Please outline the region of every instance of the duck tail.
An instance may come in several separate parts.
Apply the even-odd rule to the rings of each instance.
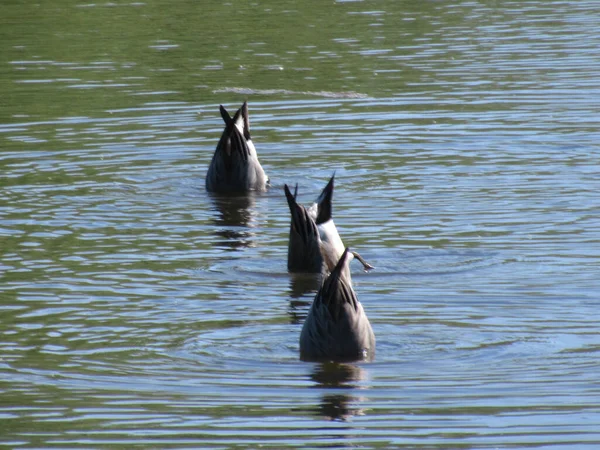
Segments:
[[[352,258],[352,254],[347,247],[338,261],[328,278],[325,280],[321,289],[321,296],[323,301],[327,306],[331,315],[335,318],[339,317],[340,310],[342,304],[350,304],[356,310],[358,301],[352,288],[349,275],[350,271],[349,265]]]
[[[240,119],[241,116],[243,121],[244,120],[243,115],[244,117],[243,108],[244,107],[242,107],[238,109],[235,114],[231,120],[232,125],[238,123],[238,122]],[[246,115],[247,113],[247,106],[246,108]],[[246,105],[246,103],[243,104]]]
[[[250,140],[251,138],[249,128],[250,128],[249,123],[249,117],[248,106],[247,101],[245,101],[240,109],[244,124],[244,136],[246,140]]]
[[[224,122],[225,122],[226,128],[230,128],[233,124],[234,122],[226,109],[222,104],[219,108],[221,116]]]
[[[297,195],[297,191],[298,185],[296,184],[293,196],[287,184],[284,184],[284,190],[289,208],[293,216],[294,212],[294,209],[298,206],[296,201]]]
[[[314,240],[318,239],[318,230],[314,221],[303,206],[298,204],[296,200],[298,186],[295,187],[294,194],[292,194],[287,184],[284,184],[284,189],[291,216],[291,226],[297,233],[305,244],[305,245]]]
[[[223,133],[219,144],[217,150],[221,149],[225,156],[225,165],[229,171],[233,164],[233,153],[239,154],[242,161],[247,161],[250,155],[250,150],[247,143],[245,122],[247,121],[247,106],[245,102],[246,108],[242,107],[238,109],[232,118],[224,107],[220,104],[220,112],[225,124],[225,129]],[[243,126],[244,132],[239,131]]]
[[[307,233],[306,229],[307,229],[306,221],[308,217],[305,211],[303,206],[299,205],[296,200],[297,195],[297,191],[298,185],[295,186],[294,194],[292,194],[287,184],[284,184],[284,190],[291,215],[292,220],[292,224],[297,231],[302,235],[306,235]]]
[[[334,173],[325,187],[322,191],[317,200],[317,217],[316,221],[317,225],[331,220],[332,216],[332,200],[334,185],[335,171]]]

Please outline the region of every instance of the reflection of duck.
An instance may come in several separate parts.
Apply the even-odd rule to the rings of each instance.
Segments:
[[[288,271],[293,272],[301,272],[320,273],[323,268],[325,259],[326,267],[335,266],[345,248],[332,218],[332,201],[335,173],[319,196],[316,202],[308,208],[298,204],[296,200],[297,194],[297,184],[293,195],[287,185],[283,185],[291,216],[288,251]],[[366,269],[373,268],[363,260],[358,253],[353,253]]]
[[[313,295],[319,289],[320,285],[320,277],[318,274],[310,273],[292,273],[290,276],[290,296],[293,298],[300,298],[312,293]]]
[[[318,387],[329,388],[338,388],[342,389],[355,387],[354,382],[362,381],[365,377],[365,373],[360,367],[350,364],[343,364],[331,362],[319,363],[315,368],[312,377]],[[352,396],[341,392],[333,394],[329,393],[324,395],[317,411],[318,415],[328,417],[333,420],[346,420],[355,415],[361,414],[363,410],[352,405],[359,401]]]
[[[298,324],[303,322],[308,312],[308,308],[312,302],[312,298],[307,296],[311,293],[313,297],[320,284],[320,275],[312,273],[290,273],[290,299],[289,306],[290,320],[292,324]]]
[[[300,355],[302,360],[335,360],[340,361],[373,360],[375,352],[375,337],[368,319],[351,285],[349,265],[353,255],[346,249],[335,266],[328,269],[332,272],[323,283],[314,300],[303,326],[300,337]]]
[[[362,368],[353,364],[328,361],[319,363],[315,366],[315,370],[310,377],[317,383],[319,387],[331,387],[335,388],[340,387],[356,387],[352,382],[361,381],[365,379],[365,373]]]
[[[211,192],[235,192],[262,191],[266,189],[269,181],[258,159],[257,153],[250,136],[248,110],[247,101],[241,106],[232,119],[224,107],[220,105],[220,113],[225,123],[225,127],[210,164],[206,177],[206,189]]]
[[[254,196],[250,194],[243,196],[236,196],[220,194],[209,195],[219,215],[215,218],[216,232],[217,237],[224,238],[225,242],[219,240],[215,243],[219,245],[224,244],[232,248],[245,247],[251,247],[253,244],[254,233],[240,228],[251,227],[254,219],[255,212],[254,208],[255,202]]]
[[[301,323],[305,320],[307,313],[307,307],[310,306],[310,301],[308,301],[297,299],[293,299],[289,301],[289,306],[290,324],[296,325]]]
[[[351,396],[344,394],[328,394],[323,396],[318,413],[319,415],[327,417],[333,420],[340,420],[344,421],[349,420],[352,416],[361,415],[362,411],[360,408],[352,406],[352,402],[356,400]]]

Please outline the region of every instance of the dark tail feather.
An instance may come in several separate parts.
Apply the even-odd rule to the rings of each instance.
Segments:
[[[250,155],[250,151],[247,145],[246,140],[240,133],[236,127],[232,127],[231,132],[231,136],[230,134],[232,144],[239,153],[243,160],[247,161]]]
[[[229,114],[223,105],[220,105],[220,113],[224,122],[225,122],[227,128],[231,126],[233,122]]]
[[[225,124],[225,128],[219,144],[218,149],[221,148],[221,153],[226,156],[225,163],[226,169],[230,172],[232,165],[232,157],[233,153],[239,153],[243,161],[247,161],[250,154],[250,151],[246,143],[247,139],[240,133],[238,128],[235,125],[243,113],[243,107],[237,110],[233,118],[229,114],[223,105],[220,105],[220,112]]]
[[[326,222],[332,218],[332,199],[334,186],[334,182],[335,172],[330,179],[328,183],[322,191],[317,200],[318,209],[316,223],[319,224]]]
[[[338,278],[340,277],[344,268],[346,264],[346,262],[349,252],[349,248],[346,248],[341,256],[338,261],[335,267],[331,273],[330,277],[334,277],[334,276]]]
[[[241,116],[243,112],[241,107],[240,109],[237,110],[234,116],[231,120],[231,123],[234,124],[239,120],[240,114]]]
[[[295,224],[296,228],[304,228],[302,225],[300,218],[303,215],[302,212],[303,207],[296,202],[297,185],[293,196],[286,183],[284,186],[284,190],[292,218],[292,222]]]
[[[329,276],[325,281],[321,289],[321,298],[323,302],[327,307],[332,317],[337,320],[339,316],[342,305],[346,303],[352,305],[356,310],[358,301],[346,275],[348,268],[348,260],[349,250],[347,247]]]
[[[314,224],[311,226],[312,219],[311,219],[303,206],[299,205],[296,201],[297,189],[297,184],[293,196],[288,186],[284,183],[284,189],[289,208],[290,210],[292,223],[299,236],[302,238],[305,243],[309,241],[312,235],[319,235]]]
[[[241,108],[243,121],[244,121],[244,136],[247,140],[251,139],[249,129],[249,117],[247,101],[245,101],[242,106]]]
[[[284,184],[284,190],[289,208],[290,208],[290,212],[293,214],[295,206],[297,205],[296,200],[297,189],[297,185],[296,184],[296,189],[294,195],[292,195],[287,184]]]

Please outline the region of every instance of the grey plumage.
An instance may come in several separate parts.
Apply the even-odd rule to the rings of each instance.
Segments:
[[[349,275],[349,265],[353,254],[346,249],[335,266],[315,297],[303,326],[300,338],[300,353],[301,359],[310,361],[321,360],[351,361],[356,360],[373,360],[375,353],[375,337],[368,319],[352,287]]]
[[[224,107],[220,105],[220,113],[225,123],[225,127],[210,164],[206,177],[206,190],[213,192],[237,192],[262,191],[266,189],[269,181],[258,159],[257,153],[250,136],[248,110],[247,102],[245,102],[232,118]]]

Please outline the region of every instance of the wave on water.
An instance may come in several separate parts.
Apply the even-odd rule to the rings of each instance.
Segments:
[[[334,92],[328,91],[296,91],[285,89],[256,89],[237,87],[227,87],[213,90],[213,93],[232,93],[246,95],[299,95],[314,96],[328,98],[366,99],[370,97],[368,95],[351,91]]]

